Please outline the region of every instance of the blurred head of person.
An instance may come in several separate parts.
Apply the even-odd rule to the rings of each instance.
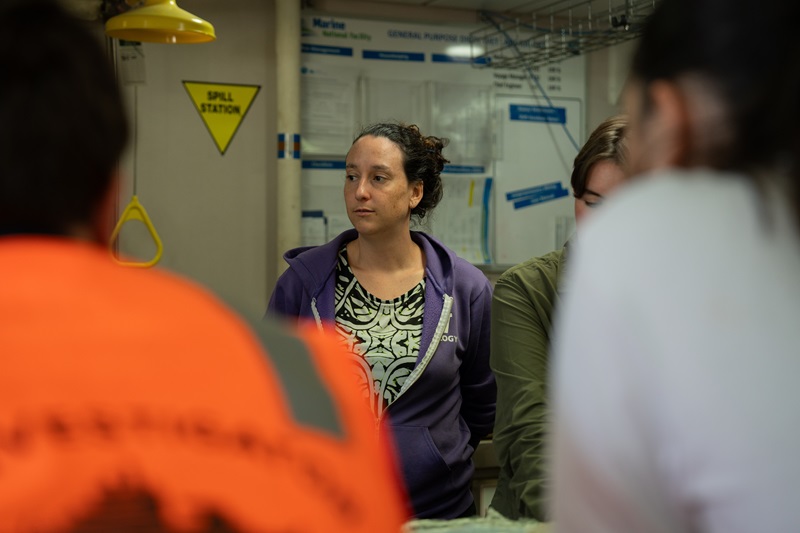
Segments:
[[[411,215],[422,219],[439,204],[443,193],[441,173],[447,161],[441,153],[448,140],[422,134],[417,126],[396,122],[386,122],[368,126],[357,135],[346,157],[346,177],[344,193],[348,216],[360,235],[400,230],[408,231]]]
[[[111,490],[106,490],[95,504],[80,516],[76,517],[71,525],[60,533],[96,533],[104,531],[119,533],[182,533],[182,531],[169,523],[164,518],[160,502],[148,492],[127,487],[122,487]],[[241,531],[217,514],[210,512],[197,519],[197,526],[191,533],[240,533]]]
[[[689,168],[698,167],[742,173],[758,181],[782,175],[783,186],[796,205],[800,205],[800,173],[797,165],[800,152],[800,42],[796,35],[796,21],[800,19],[800,1],[768,0],[755,4],[748,0],[661,0],[647,22],[633,59],[631,77],[626,89],[625,100],[630,122],[628,146],[631,172],[640,173],[667,167]]]
[[[575,200],[575,214],[576,224],[579,224],[590,211],[600,205],[608,195],[622,183],[625,178],[626,152],[625,130],[627,125],[627,119],[623,116],[615,116],[607,119],[594,130],[574,160],[571,183]]]
[[[128,127],[120,94],[110,62],[101,45],[100,36],[95,36],[84,27],[84,23],[64,12],[54,0],[4,0],[0,6],[0,163],[0,234],[32,233],[69,236],[104,242],[110,232],[114,197],[112,189],[117,164],[128,139]]]

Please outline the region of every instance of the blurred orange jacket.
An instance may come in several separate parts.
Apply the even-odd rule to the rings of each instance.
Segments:
[[[409,514],[387,439],[379,439],[375,423],[342,361],[340,343],[310,328],[291,329],[259,324],[252,330],[204,290],[164,272],[119,267],[99,246],[64,239],[43,237],[0,237],[0,533],[61,531],[92,511],[108,492],[120,488],[143,490],[157,498],[162,521],[176,530],[196,529],[202,517],[216,513],[243,533],[285,531],[397,532]]]

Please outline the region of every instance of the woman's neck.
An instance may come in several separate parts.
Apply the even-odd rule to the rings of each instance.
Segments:
[[[371,294],[382,300],[391,300],[405,294],[419,283],[424,278],[425,268],[425,259],[423,251],[411,238],[407,231],[405,238],[387,239],[384,235],[380,238],[361,236],[347,244],[347,255],[350,268],[361,286]]]
[[[384,236],[365,236],[361,235],[355,240],[347,244],[348,261],[352,268],[359,270],[381,270],[385,272],[418,268],[422,260],[422,250],[412,241],[410,232],[405,232],[390,238]]]

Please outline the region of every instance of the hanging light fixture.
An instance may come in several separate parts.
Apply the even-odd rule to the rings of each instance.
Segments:
[[[145,0],[145,5],[131,10],[108,19],[105,26],[106,34],[111,37],[125,40],[173,44],[210,42],[216,39],[214,28],[210,23],[178,7],[175,0]]]

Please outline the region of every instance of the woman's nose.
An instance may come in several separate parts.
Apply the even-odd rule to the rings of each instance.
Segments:
[[[358,180],[355,184],[355,195],[357,199],[363,199],[369,197],[368,185],[368,181],[363,177],[358,179]]]

